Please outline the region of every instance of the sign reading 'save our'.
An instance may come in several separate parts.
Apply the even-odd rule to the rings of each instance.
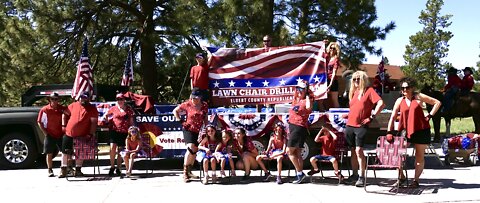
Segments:
[[[143,116],[136,116],[135,121],[138,123],[148,123],[169,122],[175,122],[175,117],[172,115],[145,115]]]

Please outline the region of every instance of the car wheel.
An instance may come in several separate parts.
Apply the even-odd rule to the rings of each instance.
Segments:
[[[0,165],[10,168],[16,169],[19,168],[25,168],[33,166],[38,155],[33,141],[27,136],[21,133],[12,133],[7,135],[0,139],[0,146],[1,150],[0,161]]]

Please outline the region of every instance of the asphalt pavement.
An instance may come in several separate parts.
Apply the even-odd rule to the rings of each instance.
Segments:
[[[186,184],[182,180],[181,162],[168,160],[138,161],[132,178],[108,177],[108,156],[102,155],[99,160],[100,168],[100,175],[93,177],[94,169],[93,162],[87,162],[82,171],[88,176],[81,178],[60,179],[56,177],[47,177],[47,170],[41,166],[35,169],[5,170],[0,170],[0,198],[2,202],[85,202],[143,202],[147,201],[158,202],[291,202],[420,202],[480,202],[480,175],[480,165],[469,166],[458,163],[454,163],[449,166],[442,166],[435,156],[426,157],[426,168],[422,174],[419,188],[401,188],[397,195],[391,185],[395,182],[396,172],[392,170],[380,170],[376,172],[377,178],[373,179],[373,173],[369,171],[368,194],[364,189],[345,184],[338,184],[331,169],[325,171],[324,175],[331,178],[322,179],[319,174],[315,175],[312,183],[307,177],[305,184],[292,184],[293,177],[283,179],[285,183],[278,186],[273,179],[269,182],[264,182],[258,170],[253,170],[251,179],[247,181],[240,181],[244,171],[237,170],[238,177],[221,179],[218,183],[203,185],[198,179]],[[414,172],[412,168],[408,172],[409,178],[413,177]],[[61,158],[57,157],[54,164],[58,167]],[[153,173],[146,173],[146,168],[153,168]],[[57,176],[60,170],[56,168],[54,171]],[[285,170],[281,172],[285,175],[289,171]],[[198,168],[193,172],[199,174]],[[344,170],[343,175],[349,174]],[[438,154],[442,155],[437,147]],[[440,156],[441,162],[444,157]],[[271,173],[276,174],[276,170]]]

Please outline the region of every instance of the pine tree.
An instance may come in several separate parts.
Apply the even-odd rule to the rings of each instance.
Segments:
[[[451,64],[442,60],[447,56],[448,48],[449,47],[448,42],[453,36],[452,32],[446,30],[452,23],[448,21],[453,15],[445,15],[441,16],[440,12],[443,5],[443,0],[428,0],[426,4],[426,9],[421,11],[419,23],[423,25],[423,29],[410,37],[410,41],[408,45],[406,45],[406,50],[403,57],[407,64],[403,69],[404,75],[416,78],[420,85],[425,84],[432,84],[438,87],[442,86],[444,83],[445,74],[447,67],[451,66]]]

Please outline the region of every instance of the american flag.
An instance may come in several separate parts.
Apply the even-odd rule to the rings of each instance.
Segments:
[[[378,71],[377,69],[378,74],[380,77],[382,84],[383,84],[385,80],[385,76],[384,61],[383,56],[382,59],[379,64],[378,67]]]
[[[88,91],[91,96],[93,95],[93,70],[89,63],[88,46],[88,40],[86,37],[83,43],[82,52],[80,59],[78,63],[76,76],[71,96],[76,100],[79,100],[80,95],[85,91]]]
[[[324,42],[309,43],[283,47],[272,47],[267,50],[263,48],[251,48],[247,49],[225,48],[207,47],[209,54],[209,83],[212,94],[212,104],[217,105],[248,104],[264,104],[287,103],[292,101],[295,85],[301,80],[305,80],[309,82],[310,88],[314,93],[316,99],[325,99],[327,87],[326,81],[327,77],[325,69],[325,58],[321,55],[324,51]]]
[[[131,50],[129,50],[126,62],[125,63],[125,68],[123,74],[122,80],[121,82],[121,86],[131,86],[133,83],[133,63]]]

